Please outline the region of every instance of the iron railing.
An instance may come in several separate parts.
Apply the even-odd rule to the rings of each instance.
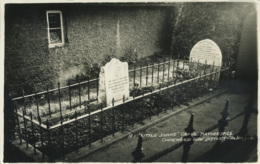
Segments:
[[[98,98],[98,79],[89,80],[63,87],[58,86],[58,88],[41,92],[12,99],[16,105],[16,129],[15,133],[18,137],[21,143],[23,139],[27,145],[32,144],[36,153],[36,148],[42,152],[43,158],[47,155],[52,160],[72,151],[78,151],[78,149],[99,140],[103,143],[103,138],[109,135],[114,136],[117,131],[124,131],[129,127],[134,127],[135,124],[142,121],[147,118],[151,119],[152,117],[168,110],[174,110],[174,107],[182,103],[186,103],[206,94],[212,89],[214,90],[221,86],[226,85],[230,76],[230,65],[226,64],[222,68],[203,64],[178,60],[169,60],[164,62],[134,69],[129,71],[130,80],[132,78],[131,96],[127,101],[123,95],[121,103],[112,101],[112,106],[105,107],[103,103],[90,103],[91,82],[96,83],[96,95]],[[56,114],[52,113],[44,117],[40,115],[39,104],[39,95],[47,95],[58,90],[58,102],[59,110]],[[69,89],[69,101],[72,97],[70,93],[71,87],[78,87],[78,93],[80,104],[84,103],[84,108],[72,110],[70,102],[69,114],[64,114],[61,103],[61,90]],[[184,78],[185,65],[196,66],[195,70],[203,70],[197,73],[195,78]],[[35,97],[36,107],[36,116],[33,118],[33,111],[27,112],[25,98]],[[83,84],[87,84],[87,97],[81,101]],[[176,81],[176,74],[181,71],[183,77]],[[50,96],[47,96],[48,107],[50,111]],[[145,83],[143,83],[143,72],[145,69]],[[154,75],[155,71],[157,76],[155,84]],[[140,79],[137,78],[136,78],[138,70]],[[179,63],[183,64],[183,68],[179,67]],[[140,83],[137,87],[136,83],[137,79]],[[157,66],[157,72],[153,69]],[[151,74],[149,74],[149,67],[151,70]],[[19,105],[20,101],[22,100],[22,105]],[[165,70],[166,63],[168,67]]]

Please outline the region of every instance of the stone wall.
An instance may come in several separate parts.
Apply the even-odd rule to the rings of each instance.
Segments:
[[[59,80],[63,86],[67,84],[68,79],[73,79],[77,75],[86,75],[86,68],[95,63],[101,63],[107,55],[113,55],[119,58],[134,50],[137,51],[139,58],[149,56],[159,52],[163,52],[169,50],[171,36],[165,32],[170,31],[167,22],[169,7],[151,6],[144,5],[94,4],[7,4],[5,8],[5,75],[6,83],[12,92],[20,94],[21,88],[27,93],[31,93],[34,89],[33,85],[37,86],[38,90],[43,90],[48,85],[51,87],[56,87]],[[65,45],[59,48],[48,48],[46,10],[61,10],[63,15],[64,23]]]

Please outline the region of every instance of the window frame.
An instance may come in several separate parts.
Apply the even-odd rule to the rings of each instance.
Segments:
[[[48,47],[51,48],[60,47],[64,46],[65,41],[64,38],[63,20],[62,12],[59,10],[49,10],[47,11],[46,12],[47,22],[48,38]],[[61,38],[61,43],[51,43],[50,36],[50,30],[53,28],[50,28],[49,23],[49,14],[52,13],[59,13],[60,15],[60,22]]]

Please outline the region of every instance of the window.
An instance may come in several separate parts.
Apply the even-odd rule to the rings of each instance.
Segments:
[[[64,45],[64,40],[63,27],[62,12],[60,11],[47,11],[47,20],[48,32],[48,36],[49,48],[59,47]]]

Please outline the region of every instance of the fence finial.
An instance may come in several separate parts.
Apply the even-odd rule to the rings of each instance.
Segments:
[[[189,123],[187,128],[185,128],[185,130],[187,133],[191,133],[195,131],[193,127],[194,115],[194,113],[192,113],[190,118]]]
[[[139,161],[145,156],[143,152],[142,143],[143,142],[141,134],[140,136],[139,134],[137,146],[133,152],[132,153],[133,157],[134,155],[135,161]]]

